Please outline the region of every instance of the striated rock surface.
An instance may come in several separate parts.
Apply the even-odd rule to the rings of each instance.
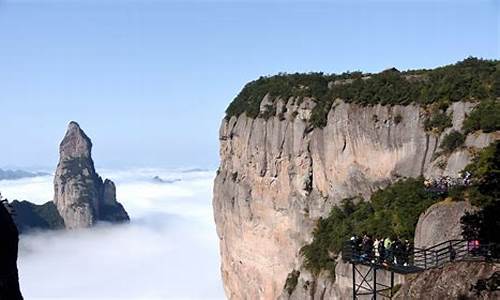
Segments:
[[[442,242],[453,239],[462,239],[460,219],[466,212],[471,212],[477,209],[468,202],[466,201],[455,202],[447,201],[442,201],[431,206],[420,216],[416,228],[414,242],[416,248],[427,248]]]
[[[440,267],[435,269],[431,269],[415,275],[409,276],[407,282],[403,284],[393,299],[427,299],[431,300],[452,299],[500,299],[500,291],[476,291],[471,287],[477,284],[478,280],[486,280],[492,276],[494,272],[500,272],[500,264],[489,263],[485,262],[460,262],[456,263],[449,263]]]
[[[19,235],[15,224],[9,212],[2,201],[0,204],[0,278],[0,299],[17,300],[22,300],[23,298],[20,290],[17,265],[18,247]]]
[[[100,176],[96,173],[91,155],[92,142],[76,122],[70,122],[66,133],[60,145],[60,159],[55,173],[54,182],[54,202],[68,229],[90,227],[100,220],[116,222],[129,221],[128,215],[121,204],[116,201],[115,186],[113,182],[107,179],[103,182]]]
[[[358,195],[367,198],[376,190],[402,177],[414,177],[422,175],[432,177],[444,175],[456,176],[472,158],[470,152],[487,145],[489,141],[499,138],[498,133],[488,134],[472,134],[467,137],[466,147],[448,155],[438,155],[441,138],[453,129],[449,128],[439,135],[424,131],[424,121],[428,112],[416,105],[398,106],[363,106],[336,101],[329,112],[327,125],[323,128],[310,129],[307,122],[315,102],[308,98],[298,99],[292,97],[288,100],[276,99],[276,115],[268,119],[248,117],[244,114],[223,120],[220,130],[221,163],[215,180],[213,206],[222,259],[221,268],[226,295],[231,299],[275,299],[282,294],[287,276],[293,270],[301,270],[300,248],[312,239],[311,233],[319,217],[327,215],[333,206],[343,198]],[[350,281],[342,279],[345,274],[345,266],[339,263],[336,271],[337,279],[334,287],[325,275],[314,279],[315,287],[312,291],[309,287],[314,277],[306,271],[301,271],[296,290],[291,295],[297,299],[307,296],[314,299],[333,298],[343,299],[349,296]],[[456,102],[449,107],[447,113],[452,116],[454,128],[460,128],[465,116],[474,107],[471,103]],[[270,99],[267,95],[261,105],[261,113]]]

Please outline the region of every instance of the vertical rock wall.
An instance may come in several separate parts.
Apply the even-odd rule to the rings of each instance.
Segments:
[[[252,119],[242,115],[223,121],[220,130],[220,167],[215,181],[213,206],[222,259],[222,273],[226,295],[231,299],[275,299],[280,296],[288,273],[301,268],[300,248],[311,241],[311,233],[318,218],[327,215],[333,206],[343,198],[358,195],[369,197],[373,191],[403,177],[415,177],[421,175],[428,177],[443,175],[457,176],[471,158],[470,149],[486,145],[497,136],[475,134],[467,137],[466,149],[457,151],[450,156],[435,159],[441,139],[451,128],[439,135],[430,134],[424,130],[425,111],[420,106],[361,106],[337,101],[328,116],[326,128],[310,130],[306,124],[315,103],[309,99],[299,102],[292,98],[287,101],[277,100],[277,116],[265,120],[261,118]],[[330,288],[330,297],[341,299],[349,293],[350,287],[343,286],[341,262],[335,288],[326,277],[313,279],[316,287],[311,293],[310,286],[298,285],[298,295],[308,295],[320,300]],[[453,117],[453,128],[460,129],[465,116],[472,108],[472,104],[457,102],[447,110]],[[298,282],[306,282],[309,275],[303,270]],[[396,115],[402,116],[401,122],[394,122]],[[446,163],[438,165],[439,159],[444,159]],[[261,106],[261,112],[266,102],[265,98]]]

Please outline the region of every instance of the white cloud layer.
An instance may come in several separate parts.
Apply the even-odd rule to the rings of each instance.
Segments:
[[[102,224],[89,230],[46,232],[23,235],[20,242],[19,268],[21,288],[26,299],[220,299],[224,298],[219,267],[218,241],[212,215],[211,201],[213,172],[205,171],[186,172],[181,170],[175,171],[150,169],[116,171],[104,170],[101,174],[117,183],[117,196],[132,218],[131,224],[119,225]],[[8,199],[24,199],[39,203],[43,203],[52,198],[52,176],[44,176],[12,181],[0,181],[0,192]],[[173,183],[158,183],[153,180],[154,175],[166,180],[181,179]]]

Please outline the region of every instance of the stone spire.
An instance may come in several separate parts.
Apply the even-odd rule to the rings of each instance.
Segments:
[[[60,159],[86,158],[91,159],[92,142],[85,133],[80,127],[78,123],[71,121],[68,126],[67,131],[62,141],[61,141],[59,153],[60,153]]]
[[[99,220],[117,222],[130,220],[122,205],[117,202],[116,200],[114,183],[109,180],[104,184],[100,176],[96,173],[91,155],[92,143],[90,139],[80,127],[77,123],[73,121],[69,123],[67,131],[60,145],[60,157],[55,174],[54,181],[54,202],[61,216],[64,220],[65,226],[70,229],[89,227],[93,225]],[[107,215],[112,211],[112,216]]]

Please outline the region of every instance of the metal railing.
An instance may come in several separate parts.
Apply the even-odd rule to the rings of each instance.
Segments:
[[[387,249],[377,256],[375,251],[366,252],[350,242],[345,243],[342,253],[343,260],[353,263],[368,265],[373,265],[399,273],[410,273],[419,272],[431,268],[438,267],[448,262],[454,261],[475,260],[491,260],[499,257],[500,249],[499,245],[493,244],[481,244],[477,241],[457,240],[450,240],[435,245],[429,248],[417,248],[407,251],[402,251]]]

